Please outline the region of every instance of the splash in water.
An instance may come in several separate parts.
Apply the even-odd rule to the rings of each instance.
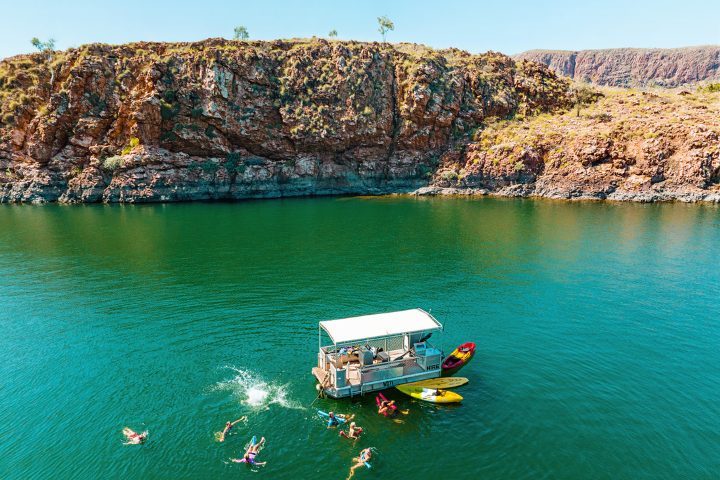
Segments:
[[[302,406],[288,398],[289,385],[285,384],[279,384],[266,381],[256,374],[248,370],[236,368],[231,366],[224,367],[232,371],[236,374],[233,378],[219,382],[215,385],[214,390],[230,392],[243,403],[254,409],[268,408],[272,404],[276,404],[286,408],[297,409],[303,409]]]

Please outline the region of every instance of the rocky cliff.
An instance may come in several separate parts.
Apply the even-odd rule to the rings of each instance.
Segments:
[[[720,93],[631,92],[607,89],[598,101],[579,110],[572,110],[562,114],[544,114],[518,121],[500,121],[478,132],[474,139],[460,152],[446,153],[429,186],[419,191],[426,194],[449,193],[499,194],[509,196],[536,196],[570,199],[599,199],[649,201],[679,200],[720,202]]]
[[[580,81],[602,85],[622,87],[634,87],[651,86],[674,87],[705,81],[720,81],[720,46],[701,46],[672,49],[631,49],[633,48],[571,51],[533,50],[519,54],[514,58],[534,61],[545,64],[558,74]]]
[[[427,183],[444,152],[464,143],[488,119],[558,110],[568,106],[568,83],[537,63],[516,62],[501,54],[470,55],[457,50],[435,51],[416,45],[313,41],[234,42],[219,39],[189,44],[142,43],[119,46],[90,45],[68,51],[13,57],[0,62],[0,201],[122,202],[264,197],[353,193],[380,193],[408,191]]]
[[[585,198],[718,200],[718,93],[648,97],[611,94],[575,115],[571,84],[536,62],[518,61],[497,53],[473,55],[457,50],[436,51],[417,45],[306,40],[262,42],[237,42],[215,39],[196,43],[141,43],[118,46],[90,45],[66,51],[11,57],[0,62],[0,202],[133,202],[252,198],[336,194],[375,194],[418,191],[422,193],[487,193]]]

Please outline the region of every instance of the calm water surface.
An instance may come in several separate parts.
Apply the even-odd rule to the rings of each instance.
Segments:
[[[706,205],[649,205],[482,199],[337,198],[236,203],[138,206],[0,206],[0,479],[196,478],[345,478],[353,455],[368,445],[377,449],[373,469],[359,471],[355,478],[624,479],[711,479],[720,476],[720,208]],[[315,362],[318,320],[415,307],[430,309],[447,327],[439,341],[447,352],[463,341],[477,341],[480,352],[463,372],[471,382],[457,391],[466,398],[461,406],[442,407],[416,402],[390,391],[410,413],[400,425],[374,414],[373,400],[317,401],[310,369]],[[315,407],[355,413],[368,434],[354,445],[328,430],[314,414]],[[260,457],[269,464],[257,472],[229,462],[254,433],[268,438]],[[150,433],[146,446],[123,446],[120,430],[127,425]],[[243,414],[250,418],[220,445],[213,433]]]

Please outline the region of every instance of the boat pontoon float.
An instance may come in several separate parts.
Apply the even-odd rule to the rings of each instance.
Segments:
[[[443,352],[427,341],[433,333],[442,330],[443,326],[429,313],[419,308],[408,310],[319,322],[318,364],[311,371],[320,383],[320,389],[327,395],[334,398],[350,397],[389,388],[401,384],[440,377]],[[331,341],[323,346],[323,337]]]

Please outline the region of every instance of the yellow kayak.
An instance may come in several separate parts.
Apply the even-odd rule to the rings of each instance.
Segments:
[[[466,384],[470,381],[464,377],[441,377],[404,384],[407,386],[420,387],[434,389],[448,389],[458,387]]]
[[[408,385],[399,385],[394,388],[396,388],[403,393],[417,399],[434,403],[457,403],[462,401],[463,397],[453,392],[446,390],[420,387]]]

